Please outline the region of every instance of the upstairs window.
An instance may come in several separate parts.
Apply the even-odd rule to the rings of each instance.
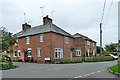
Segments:
[[[39,47],[37,50],[37,57],[41,57],[41,49]]]
[[[93,45],[94,47],[94,43],[93,41]]]
[[[81,56],[81,50],[76,50],[76,56]]]
[[[31,48],[28,48],[28,57],[31,57]]]
[[[40,35],[40,42],[44,42],[43,39],[43,35]]]
[[[29,37],[26,37],[26,44],[29,44]]]
[[[90,41],[87,41],[87,45],[89,46],[90,45]]]
[[[69,40],[67,36],[65,39],[65,43],[68,44],[69,42]]]
[[[15,43],[15,46],[19,45],[18,44],[18,38]]]
[[[20,57],[20,50],[18,50],[18,57]]]

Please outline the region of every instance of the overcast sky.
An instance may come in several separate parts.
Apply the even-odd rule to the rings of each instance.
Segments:
[[[99,24],[101,19],[104,2],[104,0],[94,0],[90,1],[86,0],[58,0],[47,0],[25,0],[27,1],[21,0],[2,0],[0,3],[0,11],[2,15],[0,15],[2,17],[0,21],[0,26],[6,27],[9,32],[16,33],[22,30],[22,28],[21,26],[24,22],[24,13],[26,13],[26,21],[34,27],[34,26],[41,25],[42,23],[42,9],[41,11],[40,7],[44,6],[44,16],[49,15],[49,17],[53,18],[53,23],[60,27],[61,28],[72,34],[79,33],[89,37],[97,42],[97,45],[99,45]],[[118,41],[118,4],[117,0],[106,0],[108,1],[106,4],[105,13],[103,21],[103,43],[104,47],[106,44],[114,43],[117,43]],[[112,5],[111,9],[107,22],[106,21],[106,20],[109,10],[111,3],[111,1],[113,1],[113,5]],[[53,17],[51,12],[54,11],[55,9],[55,12],[53,12]]]

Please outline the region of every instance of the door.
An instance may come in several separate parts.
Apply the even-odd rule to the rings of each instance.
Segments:
[[[22,52],[22,61],[24,61],[24,52]]]

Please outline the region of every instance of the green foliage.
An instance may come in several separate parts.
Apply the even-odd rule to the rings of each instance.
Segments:
[[[58,64],[64,63],[62,64],[69,63],[76,63],[89,62],[95,62],[108,61],[113,61],[114,60],[113,57],[109,56],[100,56],[98,57],[74,57],[71,59],[72,58],[68,58],[54,59],[53,58],[52,63],[60,63]]]
[[[117,52],[117,48],[116,44],[108,44],[110,45],[105,45],[105,50],[109,52]]]
[[[0,47],[2,47],[3,52],[4,50],[8,50],[8,47],[10,47],[14,44],[16,40],[16,36],[15,35],[11,35],[13,34],[5,30],[7,29],[5,27],[1,27],[3,28],[0,28]]]
[[[116,65],[112,67],[109,68],[114,72],[120,73],[120,64]]]
[[[104,49],[98,46],[96,47],[97,49],[97,53],[100,54],[100,50],[101,48],[103,53]]]
[[[5,57],[9,57],[6,55],[2,55],[2,57],[0,57],[0,58],[2,61],[0,63],[0,69],[4,70],[16,68],[13,66],[13,63],[9,61],[7,61]]]
[[[33,61],[36,63],[37,63],[37,61]]]
[[[85,57],[85,62],[95,62],[108,61],[113,61],[114,60],[113,57],[109,56],[99,56],[97,57]]]
[[[64,63],[62,64],[69,63],[82,63],[82,57],[74,57],[71,59],[72,58],[67,58],[55,59],[52,60],[52,63]]]
[[[33,62],[33,58],[34,57],[30,58],[30,62]]]

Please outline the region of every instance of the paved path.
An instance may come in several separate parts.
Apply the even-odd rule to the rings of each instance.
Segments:
[[[110,73],[109,73],[107,69],[112,66],[118,63],[115,61],[111,61],[107,62],[100,62],[88,63],[84,63],[68,64],[43,64],[31,63],[15,62],[14,61],[14,65],[16,65],[20,67],[15,69],[9,70],[4,70],[2,73],[2,77],[5,78],[116,78],[118,77],[114,75]]]

